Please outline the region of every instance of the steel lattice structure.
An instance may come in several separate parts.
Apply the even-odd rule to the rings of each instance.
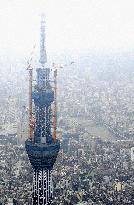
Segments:
[[[50,78],[51,70],[45,66],[47,59],[45,45],[45,25],[44,16],[42,16],[41,24],[40,57],[40,62],[41,66],[36,69],[37,73],[37,77],[36,84],[33,89],[32,82],[32,68],[29,68],[29,139],[26,140],[25,145],[28,156],[34,171],[33,182],[32,205],[47,205],[51,204],[53,195],[52,174],[52,170],[58,154],[60,147],[60,143],[58,139],[56,139],[56,77],[57,72],[55,69],[53,77],[55,79],[53,80],[54,86],[52,87]],[[34,106],[34,111],[32,110]]]

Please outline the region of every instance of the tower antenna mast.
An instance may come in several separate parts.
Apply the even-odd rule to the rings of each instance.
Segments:
[[[46,52],[45,43],[46,42],[45,39],[45,15],[43,14],[42,13],[41,18],[40,33],[40,60],[39,61],[41,64],[43,68],[44,66],[47,61],[47,56]]]

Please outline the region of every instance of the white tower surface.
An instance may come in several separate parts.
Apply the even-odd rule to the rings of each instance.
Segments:
[[[131,150],[131,161],[133,161],[134,163],[134,147],[132,147]]]

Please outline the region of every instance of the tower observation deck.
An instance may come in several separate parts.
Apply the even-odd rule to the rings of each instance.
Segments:
[[[43,15],[41,19],[40,38],[40,66],[36,69],[37,75],[36,85],[33,88],[32,79],[32,75],[33,69],[29,67],[29,139],[25,140],[25,145],[26,149],[29,159],[34,171],[33,182],[32,205],[47,205],[51,204],[53,195],[52,176],[52,172],[53,166],[56,160],[60,147],[60,143],[58,139],[56,139],[56,80],[57,72],[55,69],[53,74],[50,68],[46,67],[47,58],[45,46],[45,21]],[[49,77],[53,75],[53,79]]]

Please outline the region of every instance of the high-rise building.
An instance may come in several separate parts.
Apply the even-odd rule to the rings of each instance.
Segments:
[[[37,75],[36,85],[33,88],[32,79],[32,69],[29,65],[29,126],[29,139],[27,139],[25,143],[26,149],[29,159],[34,171],[33,182],[32,205],[47,205],[51,204],[53,195],[52,176],[52,172],[53,166],[56,160],[60,147],[60,143],[58,139],[56,139],[56,81],[57,71],[52,72],[50,68],[46,67],[47,58],[45,46],[45,21],[43,15],[41,21],[40,36],[40,67],[36,69]],[[51,79],[49,78],[51,74]]]

